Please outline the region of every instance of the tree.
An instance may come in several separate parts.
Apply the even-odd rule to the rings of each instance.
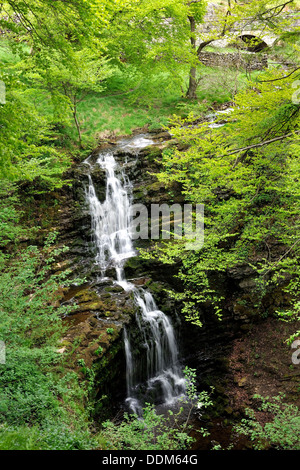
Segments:
[[[191,96],[193,87],[196,82],[195,71],[196,63],[199,62],[196,53],[195,44],[196,26],[202,21],[205,10],[205,0],[189,1],[183,0],[179,1],[173,0],[137,0],[129,3],[120,10],[116,12],[111,21],[111,30],[112,36],[109,41],[108,52],[121,67],[127,64],[134,64],[142,74],[145,81],[151,75],[162,73],[168,73],[171,80],[181,87],[184,80],[182,76],[182,66],[188,67],[191,86],[187,96]]]
[[[77,130],[79,143],[82,148],[82,138],[79,120],[78,121],[77,110],[78,104],[91,92],[101,92],[104,87],[103,82],[111,75],[111,70],[106,59],[91,49],[85,48],[77,51],[70,51],[67,61],[59,51],[55,51],[51,53],[47,50],[42,50],[35,54],[30,61],[26,62],[27,77],[41,89],[50,92],[55,114],[58,119],[65,118],[71,112]],[[30,72],[33,68],[34,72]]]
[[[1,74],[0,77],[5,81],[6,87],[6,100],[5,104],[0,104],[0,176],[12,181],[21,180],[32,180],[39,176],[51,187],[60,184],[60,175],[69,165],[70,161],[65,152],[57,150],[51,141],[51,124],[44,115],[39,112],[32,98],[33,88],[20,79],[20,72],[13,68]]]
[[[108,67],[103,55],[104,43],[100,44],[95,32],[102,28],[106,27],[115,5],[119,5],[119,1],[87,2],[83,0],[66,1],[39,0],[32,3],[22,0],[1,2],[0,11],[0,27],[3,32],[1,43],[12,55],[13,59],[9,63],[1,62],[0,79],[5,85],[6,93],[6,100],[0,104],[0,171],[3,177],[14,179],[34,179],[37,175],[57,185],[61,175],[70,162],[63,151],[56,148],[53,127],[56,118],[63,120],[72,112],[81,145],[81,136],[77,113],[77,105],[89,90],[101,90],[103,78],[107,77]],[[55,116],[48,115],[37,101],[41,100],[46,101],[50,91],[52,100]]]
[[[91,36],[93,36],[92,29],[95,24],[95,16],[93,10],[94,3],[81,0],[65,1],[37,0],[33,3],[26,0],[8,0],[1,3],[0,10],[0,26],[11,38],[16,40],[16,45],[26,41],[34,50],[38,50],[40,46],[49,47],[53,49],[59,49],[67,54],[74,46],[90,40]],[[105,9],[103,8],[103,24],[106,18]],[[99,15],[96,21],[100,21]]]
[[[227,0],[227,7],[221,6],[217,7],[214,13],[214,17],[210,23],[208,29],[205,23],[202,27],[203,20],[199,21],[196,15],[192,15],[189,19],[191,28],[191,40],[192,48],[197,58],[195,65],[191,70],[190,79],[187,96],[192,99],[196,99],[196,92],[200,79],[196,79],[197,66],[201,59],[201,54],[205,47],[217,40],[222,39],[226,39],[232,42],[234,38],[238,38],[243,34],[243,30],[257,30],[258,37],[251,40],[253,44],[260,43],[259,34],[267,35],[269,33],[281,35],[283,31],[294,30],[296,25],[294,23],[295,17],[285,13],[292,13],[286,10],[295,6],[293,0],[273,0],[267,4],[261,0],[252,0],[249,2],[231,2],[231,0]],[[192,7],[196,2],[190,2]]]
[[[197,77],[197,71],[198,57],[200,50],[200,45],[197,50],[196,42],[197,28],[197,24],[200,24],[202,22],[204,13],[203,6],[202,11],[199,7],[199,2],[189,2],[190,6],[190,15],[189,13],[188,18],[190,25],[190,39],[192,51],[195,56],[195,63],[192,63],[191,65],[188,90],[186,94],[187,98],[192,99],[197,99],[196,91],[198,86]]]

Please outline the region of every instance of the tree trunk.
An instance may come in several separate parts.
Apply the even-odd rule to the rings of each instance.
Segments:
[[[80,148],[82,148],[82,141],[80,125],[77,118],[77,111],[75,106],[73,109],[73,115],[77,130],[78,135],[79,143]]]
[[[189,86],[186,94],[186,98],[194,100],[198,98],[196,92],[198,84],[196,78],[196,67],[197,66],[193,65],[190,70],[189,82]],[[190,23],[190,27],[191,35],[190,39],[193,52],[196,54],[196,40],[195,36],[196,28],[196,22],[194,17],[193,16],[189,16],[188,18]]]
[[[190,71],[189,84],[189,86],[186,95],[187,98],[193,100],[197,99],[197,93],[196,93],[198,85],[196,78],[196,67],[191,67]]]

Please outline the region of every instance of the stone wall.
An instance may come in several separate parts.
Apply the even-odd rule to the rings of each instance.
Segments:
[[[229,53],[207,52],[202,52],[199,56],[200,62],[207,66],[220,67],[244,68],[248,70],[260,70],[264,69],[268,67],[268,61],[266,55],[251,54],[243,53]]]

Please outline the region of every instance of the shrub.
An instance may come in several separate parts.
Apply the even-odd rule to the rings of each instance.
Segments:
[[[300,450],[300,413],[298,407],[292,404],[283,403],[284,396],[279,395],[271,398],[258,395],[254,395],[255,399],[259,400],[260,404],[256,411],[249,409],[246,410],[246,417],[234,428],[237,433],[245,435],[253,442],[253,446],[255,450],[262,450],[272,448],[279,450]],[[266,414],[268,421],[263,423],[259,420],[258,415],[261,411]]]

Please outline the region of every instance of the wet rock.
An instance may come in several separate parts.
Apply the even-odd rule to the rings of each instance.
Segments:
[[[245,280],[246,277],[252,276],[255,272],[253,268],[247,264],[240,264],[228,269],[228,275],[234,279],[241,279]]]
[[[245,386],[247,381],[247,377],[244,377],[240,378],[238,381],[237,379],[237,384],[239,387],[243,387]]]
[[[248,289],[252,290],[256,285],[256,281],[255,278],[247,278],[249,279],[244,279],[240,282],[239,283],[239,287],[242,289]]]

